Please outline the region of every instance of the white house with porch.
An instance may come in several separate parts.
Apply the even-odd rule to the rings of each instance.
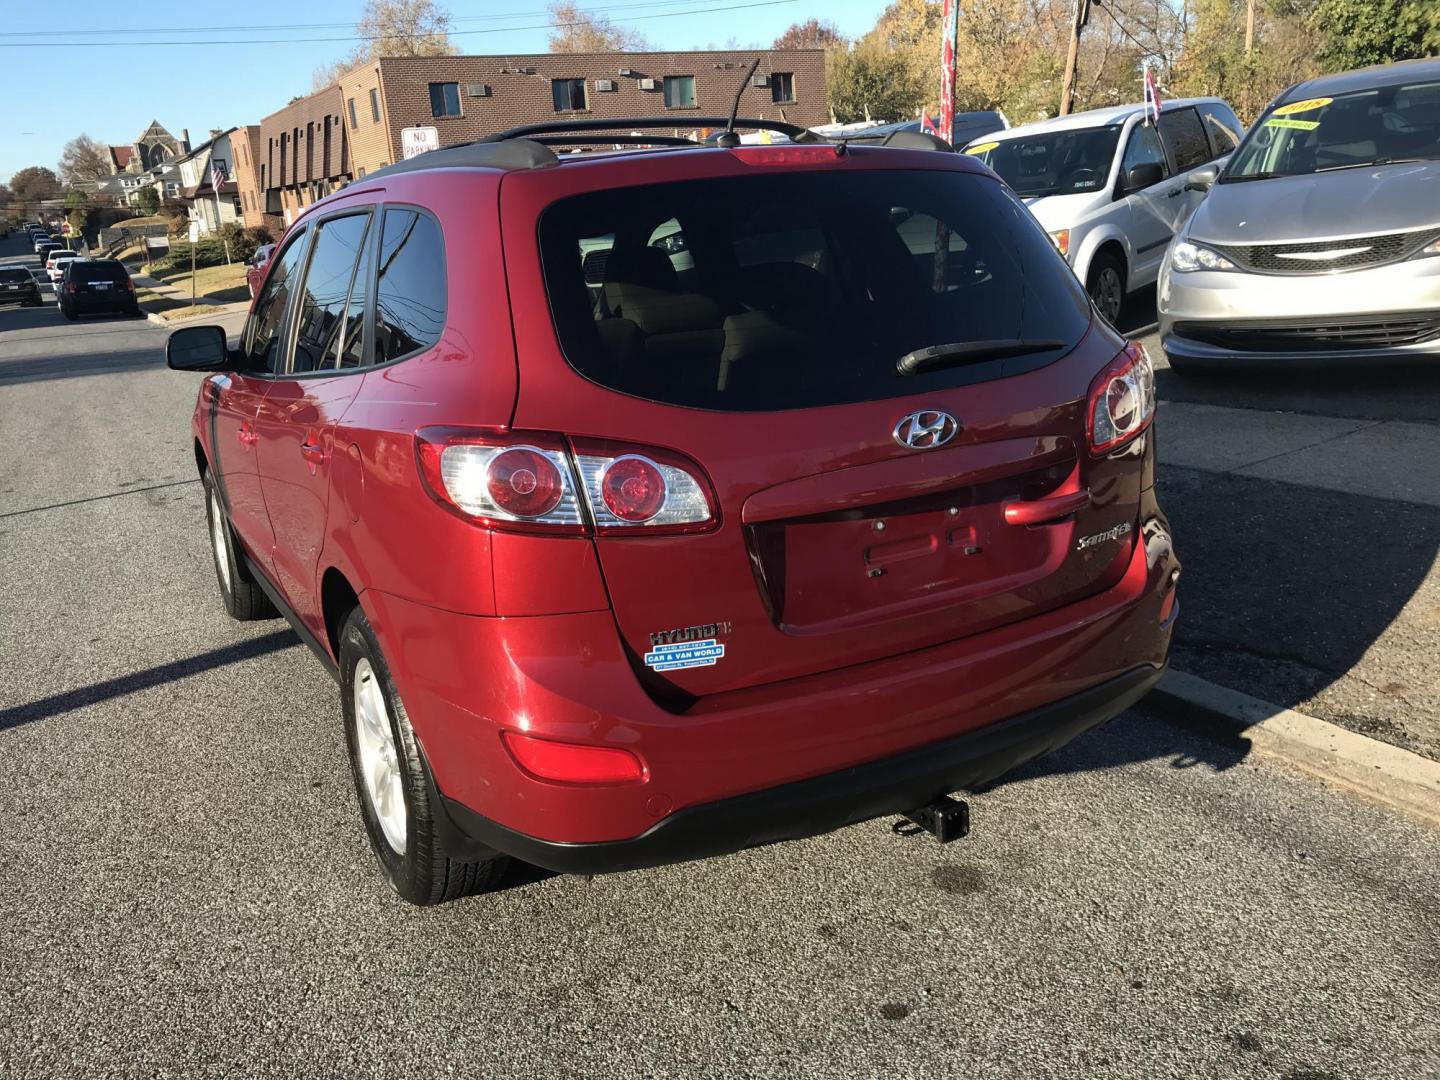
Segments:
[[[244,215],[234,171],[234,159],[231,138],[243,139],[245,135],[243,128],[233,128],[223,131],[213,130],[210,139],[174,162],[180,173],[180,198],[186,202],[190,220],[198,223],[200,235],[215,235],[223,225],[234,224],[244,227]]]

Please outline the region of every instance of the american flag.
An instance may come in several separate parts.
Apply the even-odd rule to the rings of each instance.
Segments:
[[[1162,107],[1162,102],[1153,70],[1147,65],[1144,70],[1144,101],[1147,117],[1152,124],[1157,124]]]
[[[227,179],[225,169],[223,163],[217,159],[212,158],[211,167],[211,172],[212,186],[218,195],[220,189]]]

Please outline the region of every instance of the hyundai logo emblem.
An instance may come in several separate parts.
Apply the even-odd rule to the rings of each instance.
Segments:
[[[901,445],[914,449],[928,449],[940,447],[951,441],[960,432],[960,423],[950,414],[940,410],[926,409],[907,414],[898,421],[893,431],[894,440]]]

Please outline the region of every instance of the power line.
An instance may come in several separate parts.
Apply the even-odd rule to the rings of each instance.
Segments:
[[[142,41],[82,41],[0,42],[0,48],[54,48],[218,45],[223,46],[263,44],[317,44],[385,40],[400,38],[421,40],[437,36],[436,32],[405,35],[355,35],[336,37],[238,39],[210,39]],[[633,16],[621,21],[634,22],[720,12],[771,7],[792,4],[799,0],[757,0],[753,2]],[[447,32],[448,37],[503,33],[540,29],[565,29],[593,25],[585,20],[565,22],[549,22],[526,25],[454,31]]]
[[[356,27],[356,22],[324,23],[228,25],[189,27],[168,26],[164,27],[17,31],[0,31],[0,38],[95,36],[109,34],[133,35],[153,33],[188,33],[243,31],[257,32],[270,31],[344,29]],[[637,3],[624,3],[577,9],[583,14],[601,16],[613,11],[662,7],[671,7],[692,4],[696,0],[647,0]],[[545,10],[530,9],[481,15],[452,17],[451,23],[490,22],[516,18],[531,18],[546,14]]]

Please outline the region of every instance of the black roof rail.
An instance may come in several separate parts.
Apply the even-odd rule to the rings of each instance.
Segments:
[[[537,141],[525,139],[517,139],[502,143],[496,143],[483,140],[461,143],[426,152],[374,171],[362,179],[369,180],[409,172],[446,168],[491,168],[517,170],[534,168],[555,163],[559,160],[551,149]]]
[[[481,139],[481,143],[494,143],[545,135],[559,136],[568,133],[675,128],[708,128],[725,129],[733,123],[729,116],[697,116],[686,115],[671,117],[590,118],[549,121],[517,126]],[[822,142],[827,140],[806,127],[782,121],[742,117],[732,120],[736,129],[767,130],[784,134],[797,142]],[[618,142],[623,140],[612,139],[607,141]]]

